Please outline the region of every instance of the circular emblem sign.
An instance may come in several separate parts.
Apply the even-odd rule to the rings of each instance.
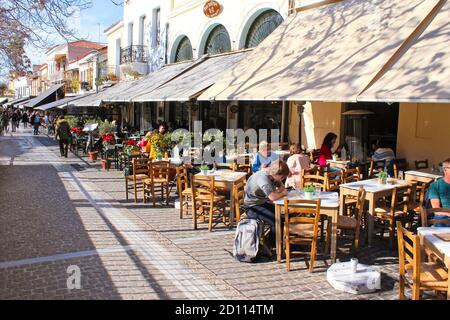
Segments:
[[[211,18],[215,17],[219,15],[221,11],[221,5],[216,1],[214,0],[210,0],[206,2],[203,9],[204,13],[207,17]]]

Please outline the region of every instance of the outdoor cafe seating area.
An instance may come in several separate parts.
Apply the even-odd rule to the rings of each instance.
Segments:
[[[404,298],[404,286],[411,284],[413,298],[421,298],[421,290],[434,290],[437,298],[448,298],[448,272],[450,264],[449,243],[437,237],[434,231],[448,236],[447,228],[431,228],[434,222],[427,219],[424,200],[430,184],[443,175],[437,168],[429,168],[427,160],[416,160],[414,168],[409,168],[405,159],[398,159],[393,163],[394,177],[386,177],[380,174],[386,167],[386,163],[370,161],[365,165],[337,159],[328,160],[326,166],[316,166],[315,152],[307,152],[311,162],[310,169],[302,169],[299,181],[286,197],[275,202],[275,228],[276,238],[273,257],[279,263],[285,263],[287,272],[291,272],[293,263],[303,263],[303,259],[298,262],[294,258],[300,255],[305,257],[309,272],[313,272],[316,259],[329,259],[332,264],[340,260],[338,247],[344,238],[351,242],[351,256],[358,256],[358,250],[363,246],[383,245],[390,250],[398,250],[399,261],[400,298]],[[123,147],[138,141],[138,137],[130,137],[113,146],[110,158],[116,161],[115,169],[123,171],[126,199],[137,204],[144,203],[154,207],[175,207],[179,212],[179,219],[190,219],[193,230],[206,229],[210,232],[233,229],[245,215],[242,205],[244,201],[246,182],[253,173],[251,163],[255,153],[235,154],[227,158],[227,162],[196,165],[183,163],[181,158],[172,156],[167,153],[155,159],[142,152],[125,152]],[[284,161],[290,155],[288,150],[275,150]],[[384,240],[375,244],[374,237]],[[191,149],[192,155],[201,151]],[[238,163],[237,159],[245,159],[244,163]]]

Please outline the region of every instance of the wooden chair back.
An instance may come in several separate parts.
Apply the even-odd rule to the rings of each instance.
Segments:
[[[369,178],[373,178],[375,175],[386,167],[386,162],[385,160],[377,161],[371,160],[369,170]]]
[[[343,182],[346,183],[354,182],[362,180],[361,179],[361,174],[360,169],[361,168],[357,167],[352,169],[347,169],[344,171]]]
[[[213,203],[215,192],[215,176],[199,176],[191,175],[191,187],[194,204],[199,200],[203,203],[204,201]]]
[[[309,171],[309,172],[313,172],[313,168],[308,170],[302,169],[302,186],[303,188],[307,185],[313,184],[316,188],[316,186],[320,186],[322,191],[326,191],[326,180],[325,176],[320,175],[318,169],[316,168],[315,174],[309,173],[311,174],[306,173]]]
[[[136,176],[139,175],[143,174],[148,175],[150,174],[151,160],[147,158],[133,158],[132,160],[133,174],[134,179],[136,180]]]
[[[357,222],[357,228],[361,225],[361,221],[364,214],[364,210],[366,198],[366,193],[365,189],[361,186],[358,191],[356,206],[355,214],[355,218]]]
[[[234,171],[239,172],[243,172],[247,173],[247,179],[249,178],[252,173],[251,164],[236,164],[234,170]]]
[[[408,164],[406,159],[405,158],[402,158],[398,159],[394,159],[393,161],[393,165],[394,177],[398,180],[400,176],[400,172],[404,172],[408,170]]]
[[[235,210],[236,222],[236,223],[239,222],[240,218],[242,214],[242,208],[244,203],[245,191],[245,180],[241,179],[238,183],[234,185]]]
[[[343,170],[339,171],[325,172],[325,178],[326,182],[325,191],[339,191],[340,186],[343,182],[344,176],[344,171]]]
[[[400,221],[397,221],[398,250],[399,258],[399,265],[400,281],[403,283],[408,283],[406,278],[407,268],[409,269],[409,266],[412,266],[412,271],[411,275],[414,283],[418,286],[420,282],[420,246],[419,237],[411,232],[405,229],[402,225]]]
[[[429,168],[428,160],[426,159],[424,160],[417,160],[413,163],[415,163],[415,168],[418,169],[425,169]]]
[[[445,225],[446,227],[450,227],[450,216],[449,216],[445,219],[433,219],[435,218],[430,219],[429,216],[432,214],[440,212],[450,213],[450,208],[432,208],[426,209],[426,208],[422,206],[421,209],[421,218],[422,226],[425,227],[433,227],[437,224]]]
[[[149,174],[153,184],[154,179],[161,179],[165,181],[167,183],[169,183],[170,167],[170,161],[152,161],[151,164]]]
[[[214,163],[214,167],[215,171],[218,167],[221,167],[220,171],[221,170],[230,170],[234,171],[235,169],[235,164],[233,163]]]
[[[177,189],[180,196],[182,192],[189,187],[188,175],[186,167],[183,166],[185,165],[181,165],[176,168],[177,184]]]
[[[405,185],[405,186],[394,188],[392,192],[391,207],[391,215],[394,215],[396,211],[402,211],[405,213],[407,213],[411,199],[412,195],[412,186],[410,185]]]

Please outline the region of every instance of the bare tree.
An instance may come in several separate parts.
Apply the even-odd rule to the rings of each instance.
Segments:
[[[11,71],[17,74],[24,74],[30,67],[30,61],[25,53],[25,46],[32,46],[44,49],[53,45],[54,35],[59,35],[68,41],[76,39],[76,31],[69,25],[68,20],[79,10],[89,8],[92,4],[92,0],[0,0],[0,75]]]

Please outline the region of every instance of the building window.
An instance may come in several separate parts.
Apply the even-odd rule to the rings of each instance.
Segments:
[[[184,36],[181,40],[176,50],[175,61],[175,62],[179,62],[193,59],[193,52],[192,48],[191,43],[188,37]]]
[[[154,13],[154,18],[155,32],[154,30],[155,47],[159,47],[161,43],[161,12],[160,8],[157,8]]]
[[[248,48],[256,47],[268,36],[283,22],[283,18],[277,11],[273,10],[269,10],[260,15],[256,19],[251,26],[248,33],[246,40],[245,47]]]
[[[207,39],[204,51],[205,54],[218,54],[227,52],[231,51],[231,43],[229,35],[226,29],[223,25],[218,25],[212,30]]]
[[[133,43],[133,24],[131,21],[128,25],[128,44],[130,47]]]

